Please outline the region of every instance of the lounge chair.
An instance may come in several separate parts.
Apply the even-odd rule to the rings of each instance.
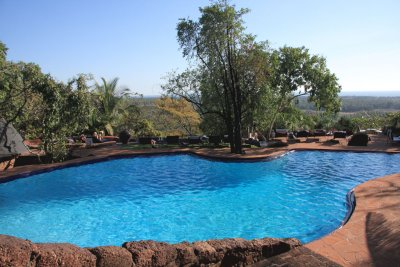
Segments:
[[[400,136],[395,136],[391,139],[395,142],[400,142]]]
[[[339,138],[347,138],[347,134],[346,131],[335,131],[333,137],[334,135],[334,139]]]
[[[175,144],[175,145],[179,144],[179,136],[167,136],[165,140],[167,144]]]
[[[223,138],[220,136],[209,136],[209,143],[215,144],[214,145],[214,146],[218,146],[222,141]]]
[[[368,135],[369,134],[363,133],[357,133],[353,135],[352,136],[349,142],[348,141],[348,146],[367,146],[368,143],[370,139]]]

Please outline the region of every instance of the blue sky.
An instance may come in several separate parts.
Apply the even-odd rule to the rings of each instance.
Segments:
[[[120,77],[120,84],[145,95],[155,95],[161,93],[160,85],[167,73],[173,70],[184,70],[187,64],[181,55],[176,39],[176,25],[179,19],[189,17],[196,20],[199,15],[198,7],[208,5],[210,1],[200,0],[132,0],[128,1],[72,0],[57,1],[51,0],[0,0],[0,40],[8,46],[8,60],[34,62],[41,66],[43,71],[52,75],[60,80],[65,81],[79,73],[91,73],[98,80],[102,77],[109,79]],[[295,46],[306,46],[313,53],[327,57],[328,66],[338,77],[344,91],[400,91],[400,1],[396,0],[335,0],[329,1],[307,0],[300,1],[278,0],[237,0],[231,2],[238,7],[248,7],[252,11],[244,17],[248,32],[255,34],[259,40],[269,40],[272,46],[276,48],[284,45]]]

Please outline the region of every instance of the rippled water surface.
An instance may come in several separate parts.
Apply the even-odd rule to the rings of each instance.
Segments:
[[[125,241],[150,239],[170,242],[191,241],[230,237],[240,237],[248,239],[266,237],[295,237],[304,242],[312,241],[338,228],[346,213],[346,193],[355,186],[369,179],[400,171],[400,155],[363,153],[321,152],[296,152],[272,161],[245,163],[231,163],[211,161],[187,155],[140,157],[114,160],[58,170],[0,184],[0,233],[26,238],[36,242],[68,242],[83,246],[120,245]]]

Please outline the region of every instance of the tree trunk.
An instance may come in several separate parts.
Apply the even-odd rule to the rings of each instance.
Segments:
[[[234,153],[238,154],[242,154],[242,146],[241,129],[241,125],[240,121],[235,123],[235,141],[234,139],[235,146]]]
[[[268,133],[267,139],[269,142],[270,138],[273,128],[275,122],[278,114],[280,112],[276,112],[273,117],[272,121],[271,121]]]
[[[234,105],[234,136],[235,148],[234,153],[238,154],[242,154],[243,153],[242,146],[241,125],[242,127],[241,120],[241,102],[239,96],[240,98],[240,92],[237,93],[236,105]],[[238,88],[235,90],[239,90]]]
[[[228,133],[228,137],[230,145],[230,149],[231,153],[235,153],[235,148],[234,135],[234,131],[231,119],[227,119],[226,122]]]

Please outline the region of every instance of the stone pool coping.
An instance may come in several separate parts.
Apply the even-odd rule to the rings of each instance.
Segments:
[[[306,250],[321,255],[334,262],[346,266],[371,266],[384,262],[389,263],[400,262],[400,258],[393,258],[399,253],[391,250],[392,247],[396,248],[400,247],[398,242],[400,235],[399,212],[400,202],[395,205],[389,205],[394,201],[399,201],[400,174],[380,178],[368,181],[356,187],[355,191],[357,206],[346,224],[325,237],[305,245]],[[245,155],[237,155],[229,154],[227,149],[172,149],[126,150],[115,147],[93,150],[79,158],[62,163],[22,166],[0,173],[0,183],[19,178],[28,176],[34,173],[49,171],[56,169],[118,158],[149,155],[163,155],[185,153],[216,160],[245,161],[267,160],[281,156],[291,151],[313,150],[324,151],[400,153],[399,147],[395,147],[382,143],[371,147],[349,147],[341,145],[333,146],[326,146],[320,143],[292,144],[285,148],[277,148],[247,149]],[[374,235],[375,231],[380,231],[381,225],[388,226],[383,239],[381,234]],[[384,243],[384,250],[372,251],[373,244]],[[297,256],[305,252],[297,251]],[[379,179],[378,188],[374,187]],[[391,194],[390,198],[386,198],[386,194]],[[382,211],[380,207],[386,207]],[[379,222],[374,224],[375,220]],[[397,214],[395,216],[389,214]]]
[[[237,238],[193,242],[193,243],[184,242],[176,244],[170,244],[162,242],[148,241],[141,241],[127,242],[120,246],[103,246],[92,248],[83,248],[67,243],[36,243],[10,236],[0,235],[0,266],[66,266],[77,267],[81,266],[90,267],[117,267],[180,266],[240,266],[253,264],[292,250],[301,245],[297,239],[287,239],[267,238],[248,240]]]

